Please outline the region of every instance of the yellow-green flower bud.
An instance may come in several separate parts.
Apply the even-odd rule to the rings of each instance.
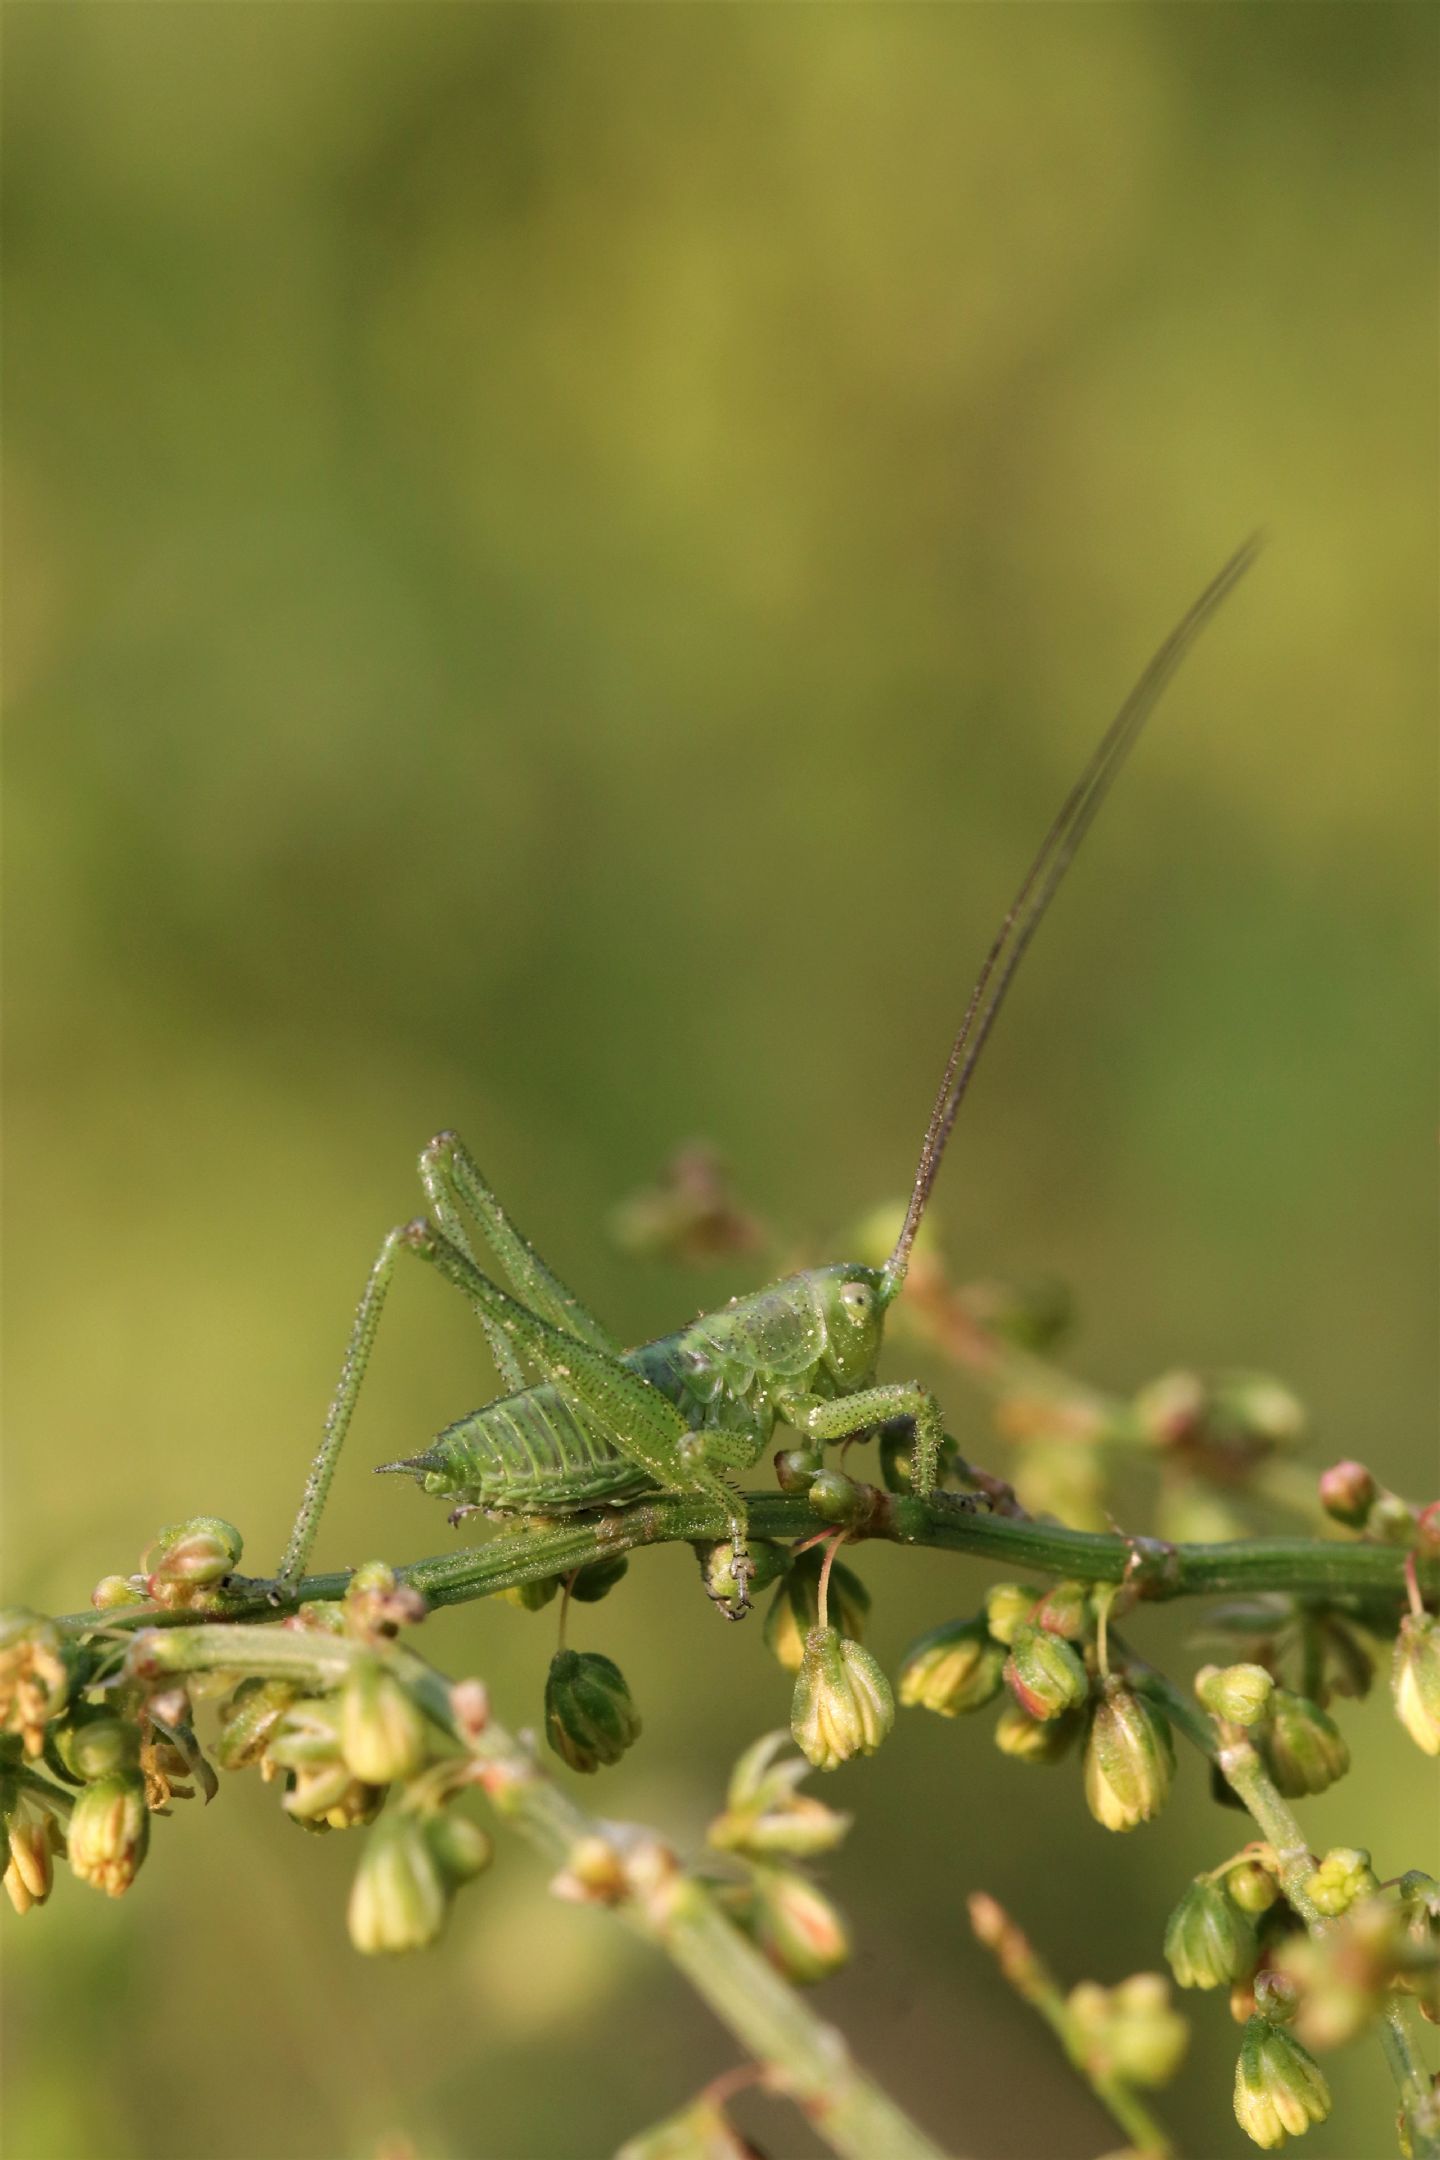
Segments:
[[[533,1612],[541,1610],[551,1602],[561,1588],[561,1579],[557,1576],[550,1576],[509,1586],[500,1594],[506,1602],[523,1611]]]
[[[734,1544],[726,1540],[700,1549],[700,1566],[706,1594],[729,1613],[738,1614],[741,1608],[740,1585],[734,1566]],[[768,1540],[753,1540],[749,1547],[750,1571],[747,1585],[748,1595],[752,1600],[787,1572],[791,1561],[788,1549]]]
[[[341,1743],[342,1712],[339,1697],[304,1698],[291,1704],[279,1717],[265,1745],[266,1761],[291,1774],[291,1781],[282,1803],[287,1813],[303,1824],[343,1829],[371,1821],[384,1800],[384,1788],[356,1779],[343,1757]]]
[[[1397,1637],[1392,1668],[1392,1692],[1397,1717],[1415,1742],[1428,1756],[1440,1755],[1440,1621],[1428,1614],[1407,1615],[1402,1619]]]
[[[399,1954],[429,1946],[441,1935],[451,1898],[440,1863],[431,1847],[422,1818],[398,1809],[387,1814],[370,1830],[352,1888],[347,1915],[349,1934],[354,1947],[365,1955]]]
[[[1016,1630],[1005,1669],[1005,1679],[1020,1706],[1031,1716],[1045,1721],[1084,1704],[1089,1692],[1089,1679],[1082,1659],[1068,1641],[1037,1626],[1025,1625]]]
[[[136,1724],[101,1713],[59,1727],[55,1735],[57,1752],[66,1769],[83,1781],[93,1781],[115,1772],[135,1769],[139,1758],[140,1735]]]
[[[1016,1703],[1011,1703],[1001,1710],[994,1729],[994,1741],[1002,1752],[1016,1759],[1037,1764],[1050,1764],[1060,1761],[1078,1738],[1084,1723],[1083,1714],[1077,1711],[1046,1721],[1034,1719]]]
[[[990,1635],[984,1619],[945,1623],[919,1638],[905,1654],[898,1676],[897,1695],[902,1707],[923,1707],[946,1718],[985,1707],[1002,1688],[1005,1657],[1004,1647]]]
[[[834,1627],[815,1628],[809,1634],[792,1704],[791,1731],[798,1747],[814,1767],[830,1771],[857,1753],[873,1754],[894,1723],[894,1702],[888,1681],[874,1658],[856,1642],[842,1637]]]
[[[1268,1720],[1256,1733],[1257,1743],[1280,1793],[1288,1798],[1321,1792],[1347,1772],[1350,1762],[1349,1747],[1334,1721],[1311,1700],[1278,1686],[1273,1691]]]
[[[984,1609],[989,1633],[1008,1648],[1020,1626],[1028,1622],[1037,1602],[1037,1594],[1032,1587],[1014,1583],[1001,1583],[991,1587],[986,1595]]]
[[[1066,1581],[1055,1584],[1042,1596],[1030,1614],[1030,1623],[1073,1644],[1082,1643],[1091,1632],[1093,1615],[1090,1590],[1084,1583]]]
[[[1265,1868],[1254,1861],[1246,1861],[1228,1871],[1226,1881],[1228,1895],[1244,1913],[1254,1916],[1269,1910],[1276,1902],[1280,1894],[1276,1880]]]
[[[1362,1528],[1379,1491],[1375,1476],[1366,1466],[1350,1458],[1331,1465],[1319,1478],[1319,1497],[1326,1512],[1334,1519],[1352,1528]]]
[[[1185,2054],[1189,2036],[1186,2021],[1173,2007],[1168,1982],[1159,1974],[1139,1973],[1108,1990],[1093,1982],[1081,1983],[1070,1992],[1066,2005],[1074,2024],[1084,2036],[1086,2063],[1094,2070],[1132,2085],[1159,2086],[1171,2080]]]
[[[1157,1816],[1166,1801],[1175,1764],[1168,1722],[1146,1699],[1113,1680],[1091,1712],[1085,1755],[1085,1788],[1087,1801],[1095,1818],[1111,1831],[1127,1831]]]
[[[393,1568],[379,1560],[358,1566],[351,1577],[341,1606],[345,1631],[361,1641],[393,1638],[402,1627],[416,1624],[426,1616],[427,1602],[421,1593],[398,1578]]]
[[[1196,1675],[1195,1692],[1202,1705],[1214,1714],[1243,1727],[1254,1725],[1267,1713],[1274,1687],[1273,1676],[1259,1664],[1242,1663],[1225,1667],[1205,1666]]]
[[[491,1864],[494,1852],[493,1843],[486,1831],[467,1816],[446,1812],[423,1818],[429,1847],[447,1883],[454,1889],[475,1878]]]
[[[1169,1918],[1164,1939],[1164,1954],[1179,1985],[1189,1988],[1210,1989],[1245,1977],[1253,1970],[1258,1950],[1253,1926],[1222,1889],[1202,1876],[1192,1883]]]
[[[1332,2101],[1326,2081],[1313,2057],[1290,2032],[1257,2015],[1247,2022],[1237,2065],[1234,2090],[1234,2111],[1240,2127],[1261,2149],[1278,2149],[1288,2136],[1297,2136],[1328,2117]]]
[[[53,1843],[50,1820],[33,1812],[23,1804],[7,1823],[8,1854],[4,1874],[4,1887],[14,1909],[19,1915],[45,1902],[53,1885]]]
[[[169,1587],[210,1587],[234,1572],[243,1551],[243,1541],[237,1528],[219,1518],[199,1517],[161,1530],[142,1558],[141,1572],[149,1578],[152,1596]]]
[[[143,1584],[133,1578],[117,1574],[110,1574],[101,1578],[92,1591],[90,1601],[93,1608],[101,1612],[146,1604],[147,1599]]]
[[[67,1842],[69,1861],[77,1878],[116,1898],[129,1889],[146,1855],[149,1838],[149,1821],[143,1782],[137,1774],[114,1773],[85,1786],[77,1798],[69,1818]]]
[[[806,1641],[819,1619],[819,1581],[824,1556],[814,1547],[798,1557],[777,1590],[766,1618],[763,1637],[768,1648],[786,1670],[799,1673],[804,1661]],[[861,1580],[838,1561],[832,1565],[828,1587],[828,1614],[841,1633],[855,1642],[863,1638],[870,1608],[870,1596]]]
[[[807,1495],[810,1506],[823,1520],[837,1524],[854,1525],[864,1516],[868,1502],[865,1488],[836,1467],[828,1466],[818,1471],[810,1482]]]
[[[641,1722],[620,1669],[602,1654],[558,1651],[551,1664],[545,1690],[546,1731],[549,1744],[571,1768],[588,1775],[603,1765],[615,1764],[640,1735]]]
[[[26,1753],[34,1758],[43,1751],[45,1725],[64,1708],[70,1689],[70,1662],[59,1632],[52,1621],[21,1607],[0,1611],[0,1729],[20,1736]]]
[[[776,1758],[789,1741],[789,1732],[773,1732],[751,1746],[738,1761],[729,1783],[726,1811],[710,1824],[706,1840],[717,1849],[743,1853],[755,1857],[810,1858],[836,1848],[850,1829],[852,1818],[795,1789],[809,1773],[810,1765],[797,1757]]]
[[[748,1918],[758,1943],[778,1970],[793,1983],[804,1985],[817,1983],[842,1966],[851,1954],[846,1928],[834,1906],[805,1876],[788,1869],[757,1867],[752,1870],[754,1901]]]
[[[363,1783],[379,1786],[413,1776],[427,1759],[426,1722],[422,1712],[397,1677],[378,1661],[367,1657],[354,1664],[341,1695],[341,1748],[349,1772]]]
[[[1288,2024],[1294,2017],[1301,2000],[1300,1990],[1295,1980],[1283,1970],[1273,1967],[1266,1967],[1254,1974],[1253,1985],[1256,2013],[1275,2024]]]
[[[241,1682],[219,1710],[220,1727],[213,1753],[219,1766],[234,1771],[261,1760],[282,1716],[296,1700],[294,1688],[284,1681],[254,1677]]]
[[[1377,1884],[1368,1852],[1362,1849],[1336,1847],[1326,1852],[1307,1885],[1311,1899],[1323,1914],[1333,1918],[1344,1913],[1359,1898],[1375,1891]]]

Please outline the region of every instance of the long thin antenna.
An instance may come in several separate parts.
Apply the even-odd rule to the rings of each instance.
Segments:
[[[1157,650],[1101,740],[1045,837],[988,953],[953,1043],[922,1145],[909,1206],[897,1243],[884,1271],[883,1297],[894,1297],[903,1282],[912,1248],[961,1102],[1014,975],[1062,879],[1152,710],[1190,647],[1253,562],[1262,544],[1258,535],[1247,540],[1203,592]]]

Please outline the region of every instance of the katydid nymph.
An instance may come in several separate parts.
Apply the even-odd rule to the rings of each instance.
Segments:
[[[933,1489],[945,1430],[937,1398],[916,1381],[878,1381],[876,1374],[887,1310],[902,1289],[912,1249],[963,1097],[1023,955],[1145,721],[1189,648],[1254,560],[1253,540],[1232,557],[1161,644],[1097,746],[1051,826],[990,948],[951,1047],[924,1138],[903,1227],[884,1267],[842,1263],[806,1270],[704,1315],[674,1334],[625,1351],[573,1295],[517,1228],[457,1135],[442,1132],[421,1153],[419,1171],[430,1212],[387,1234],[359,1305],[343,1367],[277,1580],[276,1595],[292,1591],[304,1570],[360,1389],[395,1263],[406,1252],[427,1262],[475,1306],[507,1393],[448,1426],[423,1452],[380,1468],[409,1474],[463,1513],[542,1518],[621,1508],[654,1493],[706,1495],[729,1525],[739,1595],[722,1610],[743,1612],[748,1573],[745,1505],[730,1479],[758,1464],[779,1424],[791,1428],[818,1469],[823,1449],[904,1420],[914,1429],[911,1486],[922,1496]],[[481,1271],[472,1248],[467,1214],[513,1287],[505,1289]]]

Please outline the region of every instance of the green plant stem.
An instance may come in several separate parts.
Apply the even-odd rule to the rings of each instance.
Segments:
[[[1393,1622],[1407,1600],[1404,1549],[1361,1541],[1266,1537],[1215,1544],[1168,1544],[1154,1539],[1079,1531],[1048,1523],[1015,1520],[973,1509],[956,1494],[894,1495],[874,1489],[868,1516],[851,1532],[851,1542],[867,1538],[968,1554],[1005,1568],[1093,1582],[1131,1582],[1147,1600],[1276,1591],[1349,1605],[1358,1617]],[[598,1559],[669,1542],[720,1542],[730,1533],[724,1508],[699,1496],[667,1496],[602,1515],[552,1522],[415,1562],[396,1571],[434,1606],[461,1603],[570,1571]],[[227,1619],[277,1618],[306,1600],[334,1600],[343,1595],[350,1574],[338,1572],[308,1577],[293,1594],[273,1602],[269,1583],[237,1578],[220,1615]],[[788,1540],[812,1534],[820,1526],[805,1497],[770,1491],[745,1496],[755,1537]],[[71,1634],[195,1623],[203,1613],[146,1606],[70,1615],[58,1623]],[[1428,1600],[1440,1599],[1440,1556],[1416,1560],[1417,1580]]]
[[[451,1683],[408,1650],[396,1647],[389,1660],[427,1716],[482,1767],[482,1784],[499,1812],[561,1869],[574,1864],[581,1849],[602,1849],[613,1858],[615,1890],[594,1900],[613,1904],[625,1923],[667,1953],[722,2022],[767,2072],[766,2083],[790,2096],[831,2151],[852,2160],[944,2160],[937,2147],[855,2063],[842,2034],[816,2016],[653,1833],[603,1822],[587,1813],[545,1774],[526,1747],[491,1718],[477,1731],[458,1714]],[[373,1653],[365,1646],[313,1632],[220,1624],[151,1632],[136,1639],[130,1668],[143,1678],[210,1672],[287,1678],[316,1689],[334,1688],[356,1657]]]
[[[1280,1881],[1288,1901],[1313,1935],[1324,1935],[1334,1923],[1315,1904],[1308,1888],[1314,1871],[1309,1846],[1298,1819],[1276,1787],[1261,1756],[1242,1728],[1215,1720],[1196,1708],[1165,1675],[1131,1657],[1131,1668],[1146,1691],[1161,1702],[1170,1718],[1216,1766],[1250,1813],[1275,1855]],[[1383,2011],[1377,2028],[1409,2128],[1413,2160],[1440,2160],[1440,2122],[1427,2075],[1415,2049],[1404,2007],[1392,1997]]]

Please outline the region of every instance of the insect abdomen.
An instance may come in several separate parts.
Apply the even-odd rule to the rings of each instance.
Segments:
[[[400,1466],[416,1472],[426,1490],[465,1504],[514,1512],[562,1513],[631,1499],[654,1486],[646,1474],[599,1435],[553,1385],[543,1384],[499,1400],[467,1415],[441,1433],[429,1449]]]

